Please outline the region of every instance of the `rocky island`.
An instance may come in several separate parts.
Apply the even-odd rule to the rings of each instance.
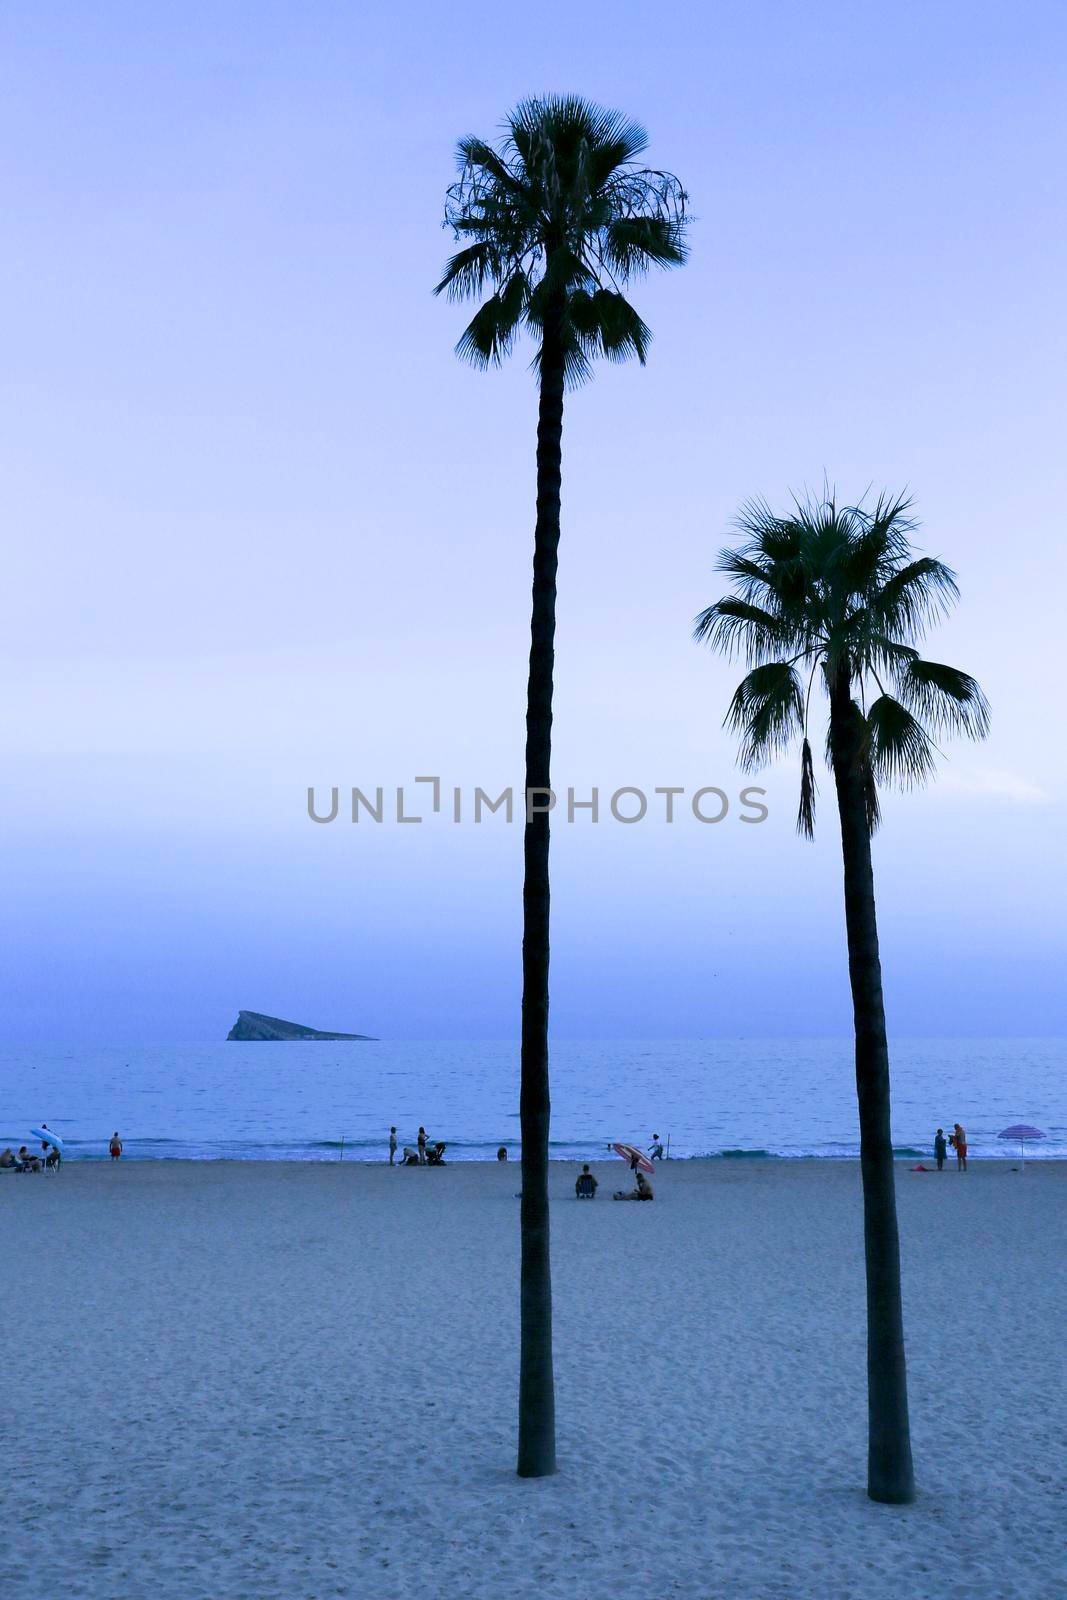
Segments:
[[[240,1010],[236,1022],[227,1036],[227,1041],[258,1042],[301,1041],[354,1041],[373,1042],[372,1036],[333,1032],[325,1032],[291,1022],[246,1010]]]

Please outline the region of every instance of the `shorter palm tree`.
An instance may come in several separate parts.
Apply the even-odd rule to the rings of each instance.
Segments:
[[[707,608],[696,620],[695,636],[727,655],[743,655],[751,669],[734,694],[725,721],[741,738],[741,762],[752,769],[799,740],[802,751],[798,831],[813,838],[816,788],[809,730],[812,690],[820,680],[829,701],[827,755],[835,781],[842,840],[846,923],[855,1030],[855,1059],[860,1128],[868,1323],[868,1494],[877,1501],[905,1504],[914,1498],[891,1133],[889,1068],[871,856],[871,836],[879,821],[878,786],[889,782],[909,786],[929,778],[934,766],[935,736],[947,731],[981,738],[988,731],[988,703],[974,679],[958,669],[921,659],[916,644],[959,594],[954,575],[941,561],[913,553],[908,500],[882,496],[872,508],[840,506],[829,494],[778,517],[762,501],[746,505],[738,521],[747,542],[722,554],[718,568],[734,580],[735,592]]]

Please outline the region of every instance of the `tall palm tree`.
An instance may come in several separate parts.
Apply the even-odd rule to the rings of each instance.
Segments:
[[[481,368],[502,363],[524,329],[536,340],[535,370],[539,385],[532,621],[526,720],[523,944],[520,1119],[522,1144],[521,1313],[518,1474],[540,1477],[556,1470],[547,1177],[550,1106],[548,1052],[549,966],[549,823],[543,791],[549,791],[557,555],[560,532],[561,447],[564,390],[586,379],[598,354],[620,362],[634,354],[643,365],[651,333],[620,290],[652,265],[668,268],[685,260],[686,197],[676,177],[637,164],[648,140],[642,128],[620,115],[570,96],[526,100],[507,117],[498,149],[478,138],[464,138],[457,147],[459,177],[447,192],[446,221],[463,247],[449,260],[437,290],[458,299],[486,295],[456,347],[459,354]]]
[[[734,580],[735,592],[705,610],[696,621],[696,636],[728,655],[742,654],[751,668],[734,695],[725,721],[741,738],[741,763],[750,769],[799,740],[802,751],[798,831],[813,838],[816,785],[808,731],[813,690],[819,678],[829,701],[827,755],[835,781],[843,852],[846,927],[855,1028],[855,1062],[860,1127],[867,1299],[868,1493],[876,1501],[905,1504],[915,1498],[908,1411],[890,1111],[890,1082],[871,855],[871,836],[879,820],[878,785],[922,783],[934,770],[935,736],[945,732],[981,737],[988,731],[988,703],[974,679],[955,668],[923,660],[915,646],[958,595],[955,576],[941,561],[915,554],[909,540],[915,528],[906,499],[882,496],[872,509],[841,507],[826,494],[778,517],[762,501],[745,507],[738,522],[747,542],[721,554],[719,569]]]

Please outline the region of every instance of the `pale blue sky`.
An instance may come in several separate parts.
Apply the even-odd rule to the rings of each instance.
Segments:
[[[392,1036],[507,1036],[517,1026],[520,829],[313,827],[304,814],[305,786],[396,784],[428,771],[470,788],[520,782],[536,401],[524,351],[504,373],[475,375],[452,357],[463,314],[429,295],[450,243],[439,222],[456,136],[491,133],[514,100],[541,90],[575,90],[636,115],[693,196],[692,264],[634,291],[656,335],[648,368],[605,369],[566,408],[556,727],[558,783],[741,785],[720,721],[737,672],[689,643],[691,616],[720,591],[711,565],[740,501],[834,478],[842,492],[911,485],[929,547],[959,569],[964,603],[929,651],[975,672],[994,702],[994,735],[983,748],[958,746],[934,791],[890,802],[875,852],[890,1022],[900,1034],[1061,1033],[1064,769],[1059,661],[1065,570],[1065,8],[1059,4],[539,6],[535,10],[315,4],[46,4],[0,9],[0,156],[6,323],[0,378],[0,504],[7,543],[0,632],[6,880],[2,906],[4,1030],[8,1038],[205,1038],[224,1034],[239,1006]],[[767,825],[560,827],[555,833],[554,1027],[569,1035],[828,1034],[849,1028],[837,844],[827,782],[815,848],[793,836],[796,771],[772,771]]]

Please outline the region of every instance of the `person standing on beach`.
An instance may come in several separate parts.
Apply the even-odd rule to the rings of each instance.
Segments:
[[[649,1154],[651,1160],[664,1160],[664,1149],[658,1133],[654,1133],[652,1137],[652,1144]]]
[[[395,1158],[397,1147],[397,1131],[395,1126],[391,1126],[389,1140],[389,1163],[391,1166],[395,1164]]]
[[[421,1124],[418,1130],[417,1141],[419,1164],[422,1165],[426,1164],[426,1150],[427,1136],[425,1128]]]
[[[958,1121],[954,1125],[953,1143],[955,1147],[958,1171],[967,1172],[967,1140],[965,1131]]]
[[[117,1160],[121,1157],[123,1149],[122,1142],[117,1131],[112,1134],[109,1146],[109,1154],[112,1161]]]
[[[939,1127],[936,1131],[934,1142],[934,1151],[936,1162],[937,1170],[942,1172],[947,1152],[947,1144],[943,1133],[943,1129]]]

